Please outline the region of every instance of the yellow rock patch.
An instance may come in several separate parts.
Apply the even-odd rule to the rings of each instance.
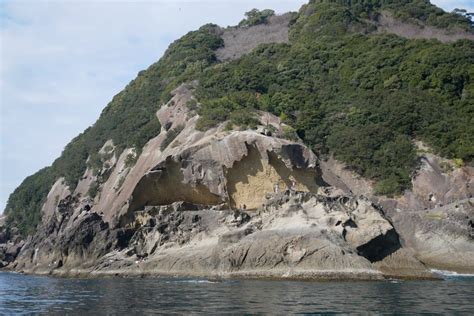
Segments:
[[[296,179],[296,191],[311,192],[316,192],[318,187],[316,180],[316,172],[309,170],[289,169],[275,154],[269,153],[269,161],[262,160],[259,151],[254,147],[249,147],[248,155],[241,160],[235,163],[226,173],[227,185],[231,206],[237,208],[244,207],[251,210],[261,207],[267,194],[275,192],[275,185],[280,193],[291,188],[291,178]]]

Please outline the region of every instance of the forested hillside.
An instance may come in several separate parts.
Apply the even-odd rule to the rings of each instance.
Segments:
[[[198,128],[204,130],[229,119],[231,124],[253,128],[253,110],[265,110],[280,116],[292,129],[287,130],[287,137],[298,136],[322,158],[333,155],[361,175],[374,180],[378,194],[399,194],[410,187],[410,179],[417,166],[417,156],[413,140],[421,140],[445,157],[458,159],[460,163],[471,164],[474,157],[474,41],[462,40],[451,43],[442,43],[434,39],[414,40],[377,32],[377,16],[385,10],[401,21],[441,28],[454,32],[459,30],[472,32],[472,22],[461,15],[449,14],[423,0],[405,1],[342,1],[309,1],[290,22],[290,43],[262,45],[249,54],[230,62],[219,62],[214,52],[224,45],[218,26],[208,25],[186,35],[171,45],[161,60],[144,71],[107,105],[97,122],[68,144],[60,157],[52,165],[27,178],[11,195],[5,211],[10,225],[15,226],[25,235],[32,232],[40,219],[41,206],[51,186],[57,178],[64,177],[71,188],[75,187],[89,163],[97,159],[97,151],[110,138],[120,150],[133,147],[139,152],[146,142],[159,133],[160,127],[155,114],[160,105],[169,100],[171,91],[180,83],[198,80],[196,95],[199,104],[194,105],[201,116]],[[262,15],[256,10],[240,23],[241,28],[265,22],[273,12],[267,9]]]
[[[396,194],[409,187],[411,174],[416,167],[417,157],[413,143],[414,139],[422,140],[446,157],[462,159],[466,164],[474,158],[474,97],[474,42],[468,40],[447,44],[434,40],[410,40],[387,34],[371,34],[373,26],[363,18],[376,13],[373,5],[341,5],[326,1],[314,1],[300,12],[291,29],[291,44],[273,44],[260,46],[257,50],[239,60],[207,69],[200,77],[201,126],[204,130],[219,121],[227,120],[238,113],[250,113],[245,108],[266,110],[279,115],[290,125],[294,127],[297,134],[319,154],[332,153],[362,175],[378,180],[377,191],[382,194]],[[438,19],[467,27],[467,20],[443,13]],[[391,4],[387,8],[400,8],[408,15],[409,7]],[[429,21],[438,21],[433,18],[425,18]],[[430,13],[431,5],[425,10]]]

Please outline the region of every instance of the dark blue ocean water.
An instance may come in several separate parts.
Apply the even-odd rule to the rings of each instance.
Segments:
[[[443,281],[388,281],[366,282],[309,282],[287,281],[231,280],[216,282],[198,279],[153,278],[143,279],[106,278],[102,279],[68,279],[32,276],[10,273],[0,273],[0,314],[85,314],[89,315],[106,314],[165,314],[176,313],[181,314],[198,313],[213,314],[230,313],[234,314],[253,313],[287,314],[292,313],[322,313],[407,314],[420,313],[443,314],[474,314],[474,277],[448,277]]]

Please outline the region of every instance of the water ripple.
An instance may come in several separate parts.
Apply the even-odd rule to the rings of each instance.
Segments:
[[[253,280],[235,280],[213,281],[201,279],[174,279],[170,278],[142,279],[62,279],[6,273],[0,273],[0,314],[121,314],[125,313],[140,314],[230,314],[261,313],[282,314],[297,313],[304,314],[317,313],[410,314],[415,313],[446,314],[471,313],[474,308],[474,278],[450,277],[445,281],[402,281],[392,280],[381,282],[308,282]]]

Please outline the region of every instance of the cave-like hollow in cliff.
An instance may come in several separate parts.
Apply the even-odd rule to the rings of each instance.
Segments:
[[[209,188],[202,184],[195,184],[185,183],[183,174],[181,170],[181,164],[171,159],[167,159],[162,167],[154,170],[150,173],[143,177],[134,190],[132,202],[129,208],[132,211],[143,209],[146,206],[153,206],[168,205],[177,202],[185,202],[193,204],[206,205],[215,205],[223,202],[219,196],[210,192]]]
[[[161,166],[154,169],[141,180],[135,189],[129,210],[134,211],[141,210],[147,206],[154,206],[167,205],[177,202],[183,202],[201,205],[214,205],[227,203],[233,208],[245,207],[246,210],[254,210],[260,208],[264,202],[267,195],[276,191],[282,192],[291,188],[292,178],[295,182],[297,191],[310,192],[316,192],[318,188],[318,172],[312,168],[289,168],[275,152],[267,152],[268,160],[263,158],[255,145],[247,145],[247,154],[237,161],[229,169],[221,165],[219,172],[212,172],[223,178],[218,180],[224,187],[223,194],[214,194],[204,183],[186,183],[182,172],[183,162],[177,162],[172,159],[167,159]],[[301,156],[294,159],[303,159]]]

